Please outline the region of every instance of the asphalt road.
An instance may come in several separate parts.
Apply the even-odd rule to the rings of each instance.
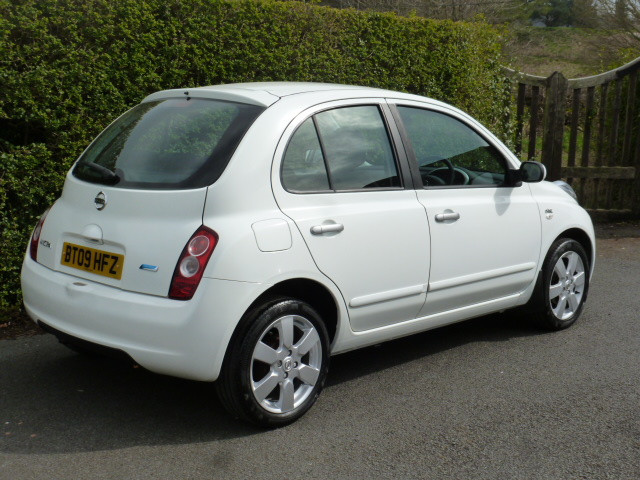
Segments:
[[[640,479],[640,239],[601,239],[595,276],[587,306],[580,321],[569,330],[545,334],[526,325],[513,312],[486,317],[333,358],[329,382],[316,406],[298,423],[276,431],[259,430],[232,420],[222,409],[210,385],[165,377],[103,359],[86,359],[67,350],[48,335],[0,342],[0,480],[42,479],[366,479]]]

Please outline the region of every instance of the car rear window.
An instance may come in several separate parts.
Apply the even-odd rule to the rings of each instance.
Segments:
[[[142,103],[120,117],[95,140],[80,158],[73,171],[73,175],[85,181],[108,184],[124,188],[175,189],[199,188],[214,183],[223,171],[244,134],[264,108],[257,106],[217,100],[185,98]]]

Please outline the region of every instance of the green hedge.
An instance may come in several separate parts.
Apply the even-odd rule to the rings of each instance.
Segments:
[[[2,263],[0,267],[0,308],[20,303],[19,274],[21,260],[31,230],[38,217],[59,194],[67,170],[89,141],[117,116],[152,92],[162,89],[235,82],[270,80],[318,81],[376,86],[426,95],[449,102],[468,111],[494,127],[500,125],[504,110],[499,62],[501,48],[499,32],[485,24],[465,24],[327,8],[296,2],[195,0],[0,0],[0,223]]]

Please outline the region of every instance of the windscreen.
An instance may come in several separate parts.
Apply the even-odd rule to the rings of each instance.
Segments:
[[[73,175],[82,180],[125,188],[171,189],[198,188],[212,184],[221,174],[246,131],[264,108],[257,106],[216,100],[185,98],[142,103],[125,114],[104,131],[82,155],[73,171]]]

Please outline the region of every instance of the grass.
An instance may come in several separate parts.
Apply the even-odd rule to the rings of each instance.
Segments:
[[[505,53],[511,67],[515,69],[529,74],[547,77],[556,71],[561,71],[566,78],[578,78],[598,74],[616,67],[624,63],[619,57],[619,50],[613,47],[616,34],[609,30],[562,27],[551,28],[529,27],[515,27],[511,29],[512,37],[506,46]]]

